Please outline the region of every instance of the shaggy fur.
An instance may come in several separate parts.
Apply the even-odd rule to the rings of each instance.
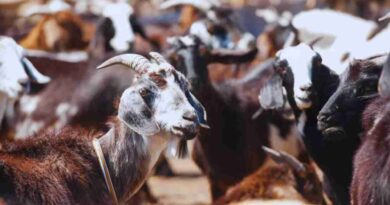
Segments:
[[[265,200],[274,199],[283,199],[296,200],[305,203],[316,204],[320,204],[324,201],[321,183],[314,169],[309,166],[306,166],[307,171],[303,174],[296,173],[291,168],[286,165],[274,165],[269,167],[261,168],[257,171],[244,179],[238,184],[230,188],[225,196],[218,200],[215,204],[230,204],[228,203],[243,201],[251,199],[261,199]]]
[[[0,198],[8,204],[111,204],[112,202],[105,184],[104,178],[100,168],[96,154],[92,147],[92,138],[100,137],[103,133],[94,133],[79,129],[75,131],[65,129],[57,135],[48,134],[23,141],[18,141],[3,145],[0,154]],[[149,159],[149,153],[144,149],[142,137],[131,131],[128,127],[117,120],[112,123],[115,128],[102,137],[100,141],[105,141],[102,145],[116,192],[119,200],[125,203],[144,181],[146,174],[144,170],[148,168]]]
[[[351,193],[352,203],[355,205],[365,205],[369,204],[382,205],[390,204],[390,195],[388,183],[390,179],[389,173],[390,171],[390,157],[389,152],[390,146],[389,141],[390,125],[389,127],[390,115],[389,98],[379,98],[367,107],[363,115],[364,116],[363,123],[365,132],[362,144],[355,156],[354,163],[354,175],[351,187]]]

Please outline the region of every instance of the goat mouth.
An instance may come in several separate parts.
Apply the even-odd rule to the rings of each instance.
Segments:
[[[198,128],[195,126],[189,126],[183,127],[177,126],[173,126],[171,131],[173,135],[185,140],[189,140],[193,139],[197,136],[198,132]]]
[[[329,127],[324,129],[322,132],[326,139],[333,141],[341,140],[345,138],[346,138],[346,134],[345,130],[342,127],[334,126],[333,127]]]
[[[299,97],[297,96],[295,97],[297,105],[300,109],[307,109],[311,107],[312,103],[310,99],[306,97]]]

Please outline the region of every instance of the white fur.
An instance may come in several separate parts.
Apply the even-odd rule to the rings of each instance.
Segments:
[[[292,21],[293,26],[298,30],[298,37],[301,42],[310,43],[319,37],[322,39],[314,45],[314,49],[323,57],[323,64],[334,70],[337,74],[341,74],[347,67],[351,60],[356,59],[362,59],[376,55],[382,54],[388,52],[388,48],[385,46],[390,36],[390,30],[388,27],[373,39],[367,42],[368,35],[376,28],[376,23],[347,14],[330,10],[313,10],[311,11],[306,11],[296,15]],[[349,58],[344,63],[341,59],[345,54],[349,54]]]
[[[42,121],[34,121],[33,119],[29,118],[27,118],[27,119],[20,123],[16,125],[16,128],[15,139],[24,139],[34,134],[40,130],[44,127],[44,122]]]
[[[48,58],[61,61],[76,63],[78,62],[87,61],[89,56],[87,52],[83,51],[62,52],[52,53],[54,52],[49,52],[38,50],[27,49],[25,50],[25,54],[26,56],[37,57],[41,57]]]
[[[292,71],[294,76],[294,89],[295,99],[299,107],[305,108],[311,105],[306,102],[304,102],[300,99],[308,99],[308,93],[301,90],[300,88],[304,86],[311,85],[312,83],[311,79],[312,67],[312,62],[313,58],[317,55],[308,45],[302,43],[297,46],[289,47],[281,50],[275,55],[281,60],[287,60],[288,64]]]
[[[115,30],[115,34],[113,38],[110,42],[110,45],[116,50],[114,51],[120,52],[125,51],[129,49],[129,44],[135,40],[135,35],[130,24],[129,18],[133,13],[133,8],[128,4],[123,2],[120,2],[107,5],[103,12],[103,16],[110,18],[113,24]]]
[[[188,126],[192,123],[183,119],[183,115],[187,112],[195,113],[195,110],[188,101],[182,90],[176,82],[173,75],[171,75],[166,77],[167,85],[170,88],[161,90],[160,94],[159,103],[155,106],[157,106],[156,111],[154,114],[155,118],[159,121],[163,122],[164,126],[169,127],[177,126],[182,127]],[[172,110],[175,110],[175,115],[172,114]],[[176,133],[179,134],[181,133]]]
[[[160,5],[161,10],[162,9],[167,9],[175,6],[184,5],[191,5],[203,11],[207,11],[211,9],[214,6],[219,6],[220,4],[221,3],[217,0],[168,0],[164,2]]]
[[[33,113],[36,109],[40,101],[41,100],[39,96],[32,97],[30,96],[22,96],[20,100],[20,110],[25,113],[28,114],[29,114]]]
[[[207,45],[210,45],[211,43],[211,36],[208,31],[207,28],[207,26],[204,21],[200,20],[195,22],[191,25],[189,32],[190,34],[195,35],[201,39],[201,41]]]
[[[30,62],[24,58],[24,51],[22,47],[17,44],[14,40],[8,37],[0,36],[0,102],[0,124],[7,113],[7,117],[13,117],[14,111],[13,107],[16,100],[22,94],[23,88],[20,83],[27,82],[29,78],[23,67],[22,60],[28,67],[32,74],[36,78],[38,83],[46,83],[50,81],[50,78],[45,76],[38,72],[34,66]],[[26,110],[32,110],[31,106]]]
[[[28,16],[39,13],[55,13],[60,11],[69,10],[71,9],[71,6],[67,3],[62,0],[52,0],[47,3],[48,4],[40,5],[34,5],[32,6],[27,10],[20,15],[22,15],[27,17]]]

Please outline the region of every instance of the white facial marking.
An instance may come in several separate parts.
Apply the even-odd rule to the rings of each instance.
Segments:
[[[130,15],[134,14],[131,6],[126,3],[122,2],[117,2],[119,3],[115,3],[107,5],[103,12],[103,16],[107,17],[112,21],[115,32],[113,39],[111,39],[110,44],[115,50],[115,51],[120,52],[125,51],[129,49],[129,44],[135,40],[135,36],[129,21]]]
[[[36,109],[40,101],[40,97],[38,96],[33,97],[29,96],[22,96],[20,100],[20,107],[21,111],[27,114],[29,114],[33,113]]]
[[[311,104],[308,100],[308,93],[301,90],[302,87],[307,86],[312,84],[311,76],[312,72],[312,62],[313,58],[317,55],[308,45],[302,43],[297,46],[293,47],[289,47],[281,50],[275,55],[281,60],[286,60],[288,63],[288,65],[291,69],[294,76],[294,89],[295,99],[298,106],[302,109],[306,108],[311,106]]]
[[[190,125],[194,123],[183,119],[184,113],[188,112],[195,113],[195,109],[191,106],[182,90],[176,82],[173,75],[171,75],[164,78],[167,82],[167,87],[161,90],[160,93],[159,103],[157,105],[155,115],[156,120],[162,123],[165,128],[171,129],[175,126],[181,127],[185,127]],[[179,135],[182,133],[174,133]],[[174,131],[179,132],[176,130],[169,130]]]

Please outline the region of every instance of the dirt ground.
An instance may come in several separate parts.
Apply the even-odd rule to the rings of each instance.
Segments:
[[[148,181],[149,186],[153,195],[158,199],[158,205],[197,205],[210,204],[211,200],[208,183],[206,177],[202,175],[200,171],[193,161],[189,157],[186,159],[177,159],[175,158],[169,159],[169,163],[174,172],[177,176],[172,177],[168,177],[152,176]]]

